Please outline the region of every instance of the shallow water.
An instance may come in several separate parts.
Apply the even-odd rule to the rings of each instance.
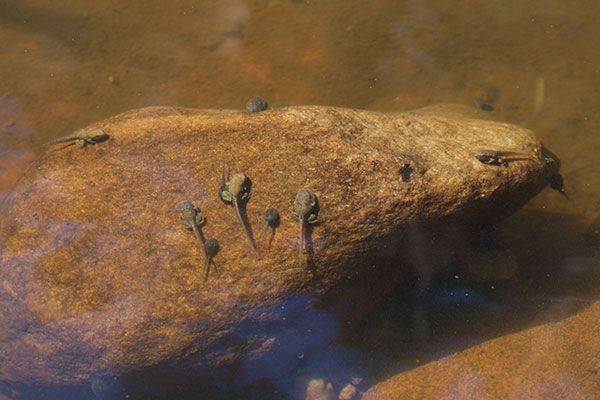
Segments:
[[[238,399],[270,394],[271,398],[301,398],[305,390],[299,383],[314,377],[333,382],[336,392],[355,377],[363,380],[356,385],[361,391],[389,376],[497,336],[572,315],[600,294],[599,253],[597,242],[583,240],[590,222],[600,215],[599,117],[600,55],[598,48],[600,6],[598,2],[467,0],[349,2],[345,1],[239,0],[203,1],[147,1],[143,3],[23,0],[18,2],[0,1],[0,191],[7,191],[30,161],[43,149],[45,142],[112,115],[142,106],[165,105],[200,108],[243,108],[247,100],[259,93],[273,105],[321,104],[393,112],[441,103],[457,103],[469,106],[478,117],[514,123],[532,129],[561,160],[568,199],[548,188],[497,228],[504,245],[512,250],[520,269],[506,281],[488,283],[457,275],[452,282],[437,282],[426,299],[412,293],[409,288],[401,288],[381,303],[354,334],[306,358],[301,366],[284,367],[285,374],[257,373],[270,381],[254,379],[253,385],[240,387]],[[161,370],[97,382],[92,387],[42,388],[0,386],[0,393],[16,398],[111,398],[125,391],[142,398],[150,393],[162,398],[192,396],[186,387],[171,394],[147,383]]]

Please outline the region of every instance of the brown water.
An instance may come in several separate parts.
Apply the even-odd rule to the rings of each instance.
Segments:
[[[260,94],[272,104],[320,104],[394,112],[440,103],[468,104],[479,117],[515,123],[532,129],[562,160],[562,172],[570,201],[549,188],[499,228],[522,264],[531,268],[519,275],[518,285],[484,287],[485,297],[477,307],[493,314],[496,306],[522,308],[523,303],[510,297],[524,291],[542,302],[551,298],[585,299],[597,293],[592,283],[545,278],[578,257],[587,257],[598,265],[598,251],[582,239],[590,222],[600,214],[600,114],[600,50],[597,39],[600,35],[600,2],[589,0],[573,2],[554,0],[454,0],[297,1],[287,0],[185,0],[130,2],[112,1],[22,0],[15,2],[0,0],[0,190],[7,190],[45,142],[119,112],[154,104],[201,108],[243,108],[248,98]],[[464,314],[436,315],[425,305],[416,306],[399,294],[373,312],[369,327],[352,338],[352,350],[369,356],[364,376],[372,377],[371,385],[395,372],[481,340],[526,327],[535,313],[540,324],[550,319],[531,310],[489,325],[480,315],[477,335],[471,325],[461,324]],[[444,344],[444,350],[402,344],[396,328],[413,323],[421,331],[444,326],[424,336]],[[566,314],[576,311],[582,302],[578,300],[560,308]],[[424,310],[421,316],[406,317],[405,308]],[[466,290],[459,283],[438,292]],[[414,321],[429,320],[422,326]]]

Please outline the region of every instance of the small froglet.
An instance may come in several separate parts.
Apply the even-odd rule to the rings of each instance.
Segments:
[[[219,242],[215,238],[211,238],[206,241],[204,246],[205,248],[205,274],[204,281],[206,282],[208,278],[209,273],[211,264],[213,265],[215,270],[217,270],[217,266],[214,261],[214,257],[219,253],[220,247]]]
[[[507,166],[508,162],[522,160],[533,160],[532,155],[522,152],[507,151],[503,151],[489,150],[485,149],[483,150],[477,150],[475,153],[475,157],[481,162],[485,164]]]
[[[302,259],[305,237],[305,228],[306,224],[313,224],[319,222],[318,215],[319,208],[317,199],[313,192],[307,189],[302,189],[296,195],[294,203],[294,210],[291,215],[299,222],[299,251],[298,255],[299,266],[302,266]]]

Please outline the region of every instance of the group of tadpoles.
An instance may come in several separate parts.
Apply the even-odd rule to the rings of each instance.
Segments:
[[[245,206],[250,199],[252,182],[245,174],[240,172],[236,173],[226,182],[224,168],[222,174],[222,184],[218,193],[221,200],[227,205],[233,206],[237,218],[247,239],[253,250],[257,250],[256,244],[242,215],[245,214]],[[177,207],[180,213],[181,223],[186,229],[193,231],[199,243],[203,246],[205,258],[204,267],[205,272],[204,281],[208,279],[211,265],[217,268],[214,258],[218,253],[220,248],[219,242],[215,238],[205,239],[201,229],[206,221],[200,209],[185,198],[177,203]],[[302,258],[305,238],[305,231],[307,224],[313,224],[318,222],[318,217],[319,208],[316,196],[309,189],[302,189],[297,194],[294,201],[294,210],[290,215],[299,222],[299,242],[298,265],[302,266]],[[265,227],[260,239],[262,241],[270,227],[271,233],[267,246],[270,247],[276,229],[280,223],[280,216],[276,208],[268,208],[263,215]]]

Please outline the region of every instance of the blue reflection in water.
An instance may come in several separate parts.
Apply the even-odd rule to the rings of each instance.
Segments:
[[[424,309],[432,311],[439,310],[445,308],[454,308],[458,307],[467,308],[476,308],[486,312],[497,313],[501,313],[505,311],[505,306],[489,299],[484,292],[464,286],[455,286],[441,285],[441,287],[432,287],[429,292],[411,295],[407,295],[404,301],[413,309]]]
[[[327,311],[307,307],[312,297],[308,295],[298,295],[278,307],[280,312],[278,321],[258,325],[249,320],[241,324],[236,331],[237,335],[252,341],[256,340],[265,343],[259,354],[249,354],[243,359],[235,385],[238,389],[266,380],[291,399],[304,398],[304,391],[311,379],[322,379],[326,382],[334,382],[334,390],[337,394],[344,385],[348,384],[355,378],[364,376],[364,365],[357,355],[356,351],[339,344],[331,344],[338,337],[340,330],[337,320]]]
[[[274,380],[281,379],[288,375],[303,362],[304,355],[312,350],[325,345],[330,342],[338,335],[339,329],[338,323],[328,311],[314,309],[305,309],[312,296],[306,295],[299,295],[281,305],[277,305],[279,316],[277,320],[263,324],[250,320],[246,320],[237,327],[235,335],[249,341],[260,341],[264,343],[259,353],[250,353],[243,358],[236,381],[236,386],[240,387],[263,379]]]
[[[441,290],[432,294],[429,301],[429,305],[454,306],[469,306],[482,308],[488,311],[500,313],[504,311],[504,307],[501,305],[490,300],[475,290],[463,287],[456,287]]]

